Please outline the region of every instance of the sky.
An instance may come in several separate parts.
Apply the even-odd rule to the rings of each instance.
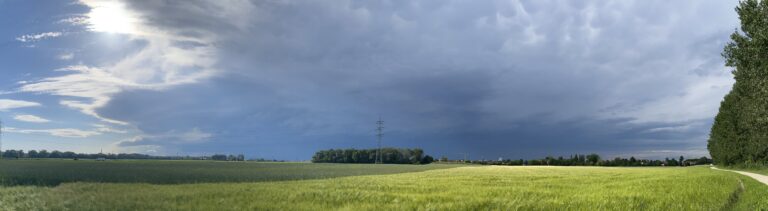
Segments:
[[[250,158],[308,160],[317,149],[376,147],[375,128],[379,117],[385,122],[383,145],[390,147],[417,147],[436,157],[462,158],[467,152],[472,159],[531,158],[589,153],[646,158],[708,156],[706,141],[720,102],[735,82],[720,53],[740,23],[734,11],[737,0],[624,1],[496,1],[430,0],[426,1],[352,0],[323,1],[237,0],[105,1],[101,0],[57,1],[0,0],[0,118],[3,122],[2,149],[47,150],[174,155],[244,154]]]

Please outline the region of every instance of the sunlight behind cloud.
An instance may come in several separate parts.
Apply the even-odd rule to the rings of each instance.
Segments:
[[[60,68],[54,70],[65,74],[20,83],[19,91],[53,95],[66,97],[59,100],[59,104],[64,107],[77,110],[84,114],[91,116],[108,125],[97,124],[97,128],[86,132],[130,133],[127,131],[110,128],[117,125],[126,126],[131,123],[103,116],[97,111],[109,103],[114,96],[126,90],[161,90],[185,84],[191,84],[211,77],[217,72],[214,66],[218,59],[214,44],[216,33],[195,34],[189,35],[176,30],[150,25],[144,10],[128,4],[133,2],[105,0],[80,0],[79,3],[91,9],[86,14],[76,14],[59,22],[76,26],[84,26],[91,32],[125,35],[120,39],[112,39],[112,43],[133,40],[145,43],[139,50],[125,55],[114,56],[108,64],[96,65],[83,63]],[[192,141],[206,140],[212,135],[193,130],[186,138]],[[75,57],[71,50],[57,57],[61,60],[68,61]],[[28,133],[55,134],[49,130],[44,131],[23,130]],[[87,135],[68,135],[65,137],[91,137],[92,133],[83,133]],[[56,130],[58,135],[72,130]],[[28,39],[37,38],[30,35]]]
[[[92,5],[94,6],[86,16],[88,17],[87,21],[89,30],[98,32],[117,33],[133,34],[137,32],[136,25],[138,21],[134,14],[129,12],[122,3],[110,1],[108,2],[98,2],[88,5]]]

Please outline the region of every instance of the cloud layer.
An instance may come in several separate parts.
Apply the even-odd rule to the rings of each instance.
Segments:
[[[137,49],[104,65],[82,64],[61,69],[65,74],[21,85],[20,91],[61,96],[60,104],[111,123],[134,126],[140,133],[116,144],[125,148],[138,147],[155,151],[199,153],[244,151],[259,156],[306,160],[314,150],[335,147],[373,147],[373,122],[381,115],[387,123],[386,145],[424,148],[434,154],[452,156],[466,152],[490,156],[521,157],[596,152],[611,155],[641,154],[647,156],[665,156],[671,152],[704,156],[707,131],[721,99],[733,82],[718,53],[737,24],[732,8],[736,2],[662,1],[544,1],[528,2],[506,1],[471,2],[461,1],[425,1],[413,2],[343,1],[321,2],[243,1],[124,2],[114,5],[99,1],[82,2],[93,9],[87,14],[70,18],[94,32],[120,34]],[[117,10],[125,16],[111,19],[124,25],[115,29],[98,25],[108,10]]]

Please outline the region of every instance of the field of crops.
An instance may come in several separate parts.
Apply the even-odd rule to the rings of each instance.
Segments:
[[[332,164],[265,163],[184,162],[138,161],[85,162],[65,161],[5,161],[0,164],[0,173],[6,182],[0,190],[0,206],[5,210],[53,209],[58,210],[249,210],[257,209],[278,210],[308,210],[329,209],[364,210],[368,209],[403,210],[455,209],[468,210],[560,210],[567,209],[588,210],[595,209],[628,210],[646,209],[651,210],[745,210],[768,209],[768,187],[744,176],[728,172],[712,170],[704,167],[631,168],[581,167],[526,167],[435,165],[354,165]],[[55,174],[59,166],[78,169],[59,176]],[[114,170],[92,176],[88,175],[105,169]],[[134,166],[130,170],[109,165]],[[207,171],[211,171],[196,179],[193,175]],[[49,171],[40,170],[41,165],[52,167]],[[187,170],[196,174],[180,173]]]
[[[200,161],[124,160],[114,160],[103,162],[91,160],[5,160],[0,162],[0,185],[28,185],[51,186],[67,182],[137,183],[164,184],[208,183],[221,182],[254,182],[311,179],[321,179],[346,176],[365,175],[381,175],[456,167],[455,165],[391,165],[339,164],[287,163]]]

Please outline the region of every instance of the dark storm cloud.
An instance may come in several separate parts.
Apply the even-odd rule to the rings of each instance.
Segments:
[[[182,3],[130,2],[130,7],[142,14],[150,25],[175,33],[211,40],[216,49],[218,75],[205,81],[161,90],[135,90],[119,93],[98,112],[105,117],[132,123],[145,133],[145,137],[123,142],[124,146],[151,145],[187,152],[246,152],[276,158],[307,159],[314,150],[337,147],[369,147],[373,145],[373,123],[380,114],[387,122],[387,144],[393,146],[424,147],[429,153],[453,156],[465,152],[492,157],[523,157],[593,152],[615,155],[638,154],[663,157],[670,152],[701,155],[712,118],[724,93],[730,89],[730,78],[718,54],[736,23],[732,10],[734,2],[537,1],[533,2],[499,1],[478,2],[462,1],[310,1],[200,2],[186,1]],[[204,137],[184,142],[184,133]]]

